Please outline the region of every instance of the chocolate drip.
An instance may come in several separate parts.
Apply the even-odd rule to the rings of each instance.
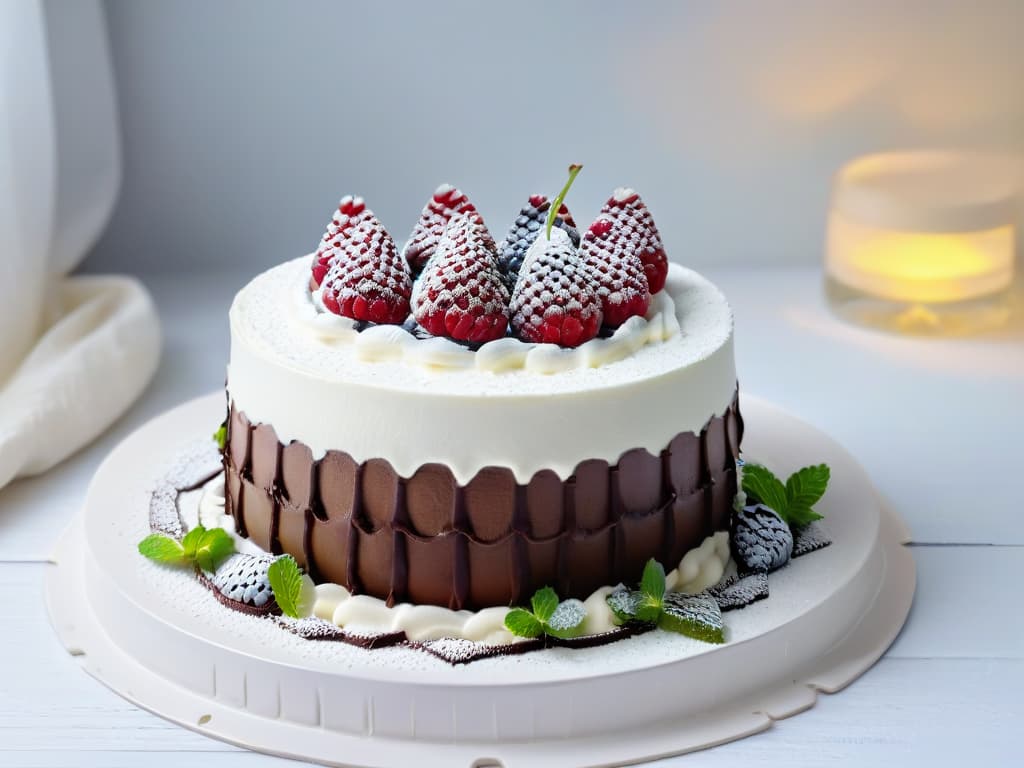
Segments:
[[[237,529],[268,551],[289,553],[306,566],[316,582],[330,581],[389,601],[439,605],[458,610],[525,603],[536,589],[551,584],[564,597],[584,598],[601,585],[636,581],[649,557],[671,566],[712,532],[726,530],[736,488],[735,464],[744,428],[736,397],[724,416],[711,418],[699,434],[681,432],[656,456],[641,448],[625,452],[614,466],[596,458],[581,462],[564,482],[551,470],[540,470],[525,484],[517,483],[509,468],[486,467],[461,486],[444,464],[424,464],[409,478],[400,478],[385,459],[372,459],[360,464],[341,451],[331,451],[315,462],[310,449],[297,441],[282,446],[270,424],[252,425],[244,414],[231,407],[225,461],[228,508],[235,517]]]

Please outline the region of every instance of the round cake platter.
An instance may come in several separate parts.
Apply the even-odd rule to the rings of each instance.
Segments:
[[[97,471],[81,511],[59,540],[46,588],[51,619],[63,644],[90,674],[133,703],[192,730],[254,750],[336,766],[463,766],[470,768],[529,766],[615,766],[684,753],[748,736],[813,706],[819,692],[835,693],[864,673],[888,648],[905,621],[915,589],[915,569],[904,524],[881,505],[866,473],[842,447],[819,431],[763,400],[744,395],[744,456],[784,474],[811,463],[829,463],[833,476],[828,492],[817,506],[833,545],[800,558],[770,576],[770,598],[725,614],[727,643],[713,646],[658,630],[595,648],[556,648],[455,666],[410,648],[365,649],[341,643],[303,639],[262,618],[230,611],[189,575],[150,563],[138,554],[135,544],[148,533],[148,494],[155,469],[172,461],[184,442],[209,435],[224,416],[224,395],[218,392],[180,406],[146,424],[115,449]]]

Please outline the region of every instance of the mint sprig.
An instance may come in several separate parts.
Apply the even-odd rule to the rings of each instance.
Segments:
[[[509,611],[505,618],[505,627],[516,636],[527,638],[535,638],[541,636],[544,632],[544,624],[531,611],[521,608],[514,608]]]
[[[802,468],[790,475],[785,484],[764,466],[747,463],[743,468],[743,490],[749,496],[772,509],[792,528],[799,528],[823,517],[812,508],[825,493],[830,477],[830,468],[825,464],[813,465]]]
[[[630,590],[623,587],[610,594],[606,600],[616,619],[622,623],[637,622],[656,625],[660,628],[710,643],[724,643],[724,628],[719,607],[715,600],[705,595],[692,596],[679,593],[666,593],[664,567],[652,558],[645,567],[638,590]]]
[[[184,536],[180,543],[173,538],[163,534],[155,533],[144,538],[138,545],[138,552],[152,561],[170,565],[196,567],[211,573],[229,556],[235,552],[234,541],[228,533],[221,528],[207,529],[198,524]]]
[[[545,635],[567,639],[578,635],[586,615],[586,611],[582,602],[576,599],[560,601],[555,591],[550,587],[544,587],[536,592],[531,599],[531,610],[519,607],[511,609],[505,619],[505,627],[516,636],[527,638],[535,638]]]
[[[227,426],[225,421],[215,432],[212,437],[222,452],[225,450],[227,438]]]
[[[286,555],[275,560],[269,567],[267,571],[267,578],[273,592],[275,600],[285,615],[294,618],[300,618],[300,604],[302,589],[302,573],[293,557]]]

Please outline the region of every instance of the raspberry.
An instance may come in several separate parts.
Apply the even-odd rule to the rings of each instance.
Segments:
[[[658,231],[651,214],[638,194],[630,188],[619,188],[601,209],[601,213],[612,221],[612,239],[635,242],[634,248],[644,267],[650,293],[658,293],[664,286],[668,268],[668,261]]]
[[[398,253],[395,242],[372,214],[352,230],[341,244],[332,265],[323,282],[322,300],[325,307],[332,312],[353,319],[386,324],[402,324],[409,314],[412,282],[407,263]]]
[[[403,255],[408,262],[414,276],[419,274],[435,251],[451,219],[458,214],[467,214],[473,217],[483,229],[485,237],[493,250],[494,240],[487,231],[482,218],[468,198],[457,188],[444,184],[437,188],[422,212],[403,250]]]
[[[356,226],[374,215],[366,206],[362,198],[349,195],[342,198],[320,242],[312,263],[311,291],[318,288],[332,265],[342,244]]]
[[[584,235],[582,250],[584,260],[596,285],[602,305],[604,325],[614,328],[619,326],[632,316],[645,316],[651,300],[644,266],[637,254],[636,238],[617,237],[613,220],[602,213]]]
[[[509,229],[505,238],[498,246],[498,265],[510,289],[514,287],[526,252],[533,243],[544,226],[551,204],[546,196],[537,194],[531,196]],[[564,203],[556,214],[554,225],[566,231],[575,246],[579,246],[580,236],[573,219]]]
[[[576,347],[597,335],[602,319],[601,303],[586,267],[566,232],[557,228],[552,228],[549,239],[543,236],[537,238],[526,254],[511,301],[512,326],[517,336],[525,341],[541,343],[554,343],[564,347]]]
[[[504,337],[508,324],[509,294],[496,265],[492,241],[478,216],[460,215],[452,219],[419,281],[414,298],[414,314],[418,323],[434,336],[446,336],[462,341],[480,343]]]

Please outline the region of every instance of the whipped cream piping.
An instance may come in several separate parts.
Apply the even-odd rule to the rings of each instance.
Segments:
[[[503,645],[524,641],[506,629],[503,623],[510,607],[493,607],[475,611],[456,611],[437,606],[402,603],[390,607],[381,599],[365,595],[353,595],[344,587],[330,582],[316,585],[311,600],[303,600],[304,616],[315,616],[355,633],[374,634],[403,631],[411,641],[424,641],[445,638],[457,638],[493,645]],[[730,556],[729,533],[720,531],[704,539],[701,545],[688,551],[676,568],[666,574],[666,590],[696,595],[717,584],[725,573]],[[582,629],[582,636],[603,634],[619,626],[605,599],[616,587],[604,585],[583,601],[586,615]],[[232,531],[232,519],[224,515],[223,478],[217,477],[205,486],[199,504],[199,519]]]
[[[548,374],[580,368],[594,368],[610,364],[629,357],[648,344],[660,343],[681,333],[674,300],[664,289],[653,297],[646,317],[632,317],[607,338],[595,338],[575,348],[565,349],[553,345],[528,343],[509,337],[486,343],[474,351],[447,338],[439,337],[427,339],[417,338],[399,326],[389,325],[368,327],[359,332],[357,321],[328,312],[322,303],[322,288],[310,293],[303,278],[291,291],[290,320],[302,332],[308,333],[325,345],[352,344],[357,359],[370,362],[401,361],[438,370],[459,370],[472,368],[493,373],[504,373],[519,370]]]

